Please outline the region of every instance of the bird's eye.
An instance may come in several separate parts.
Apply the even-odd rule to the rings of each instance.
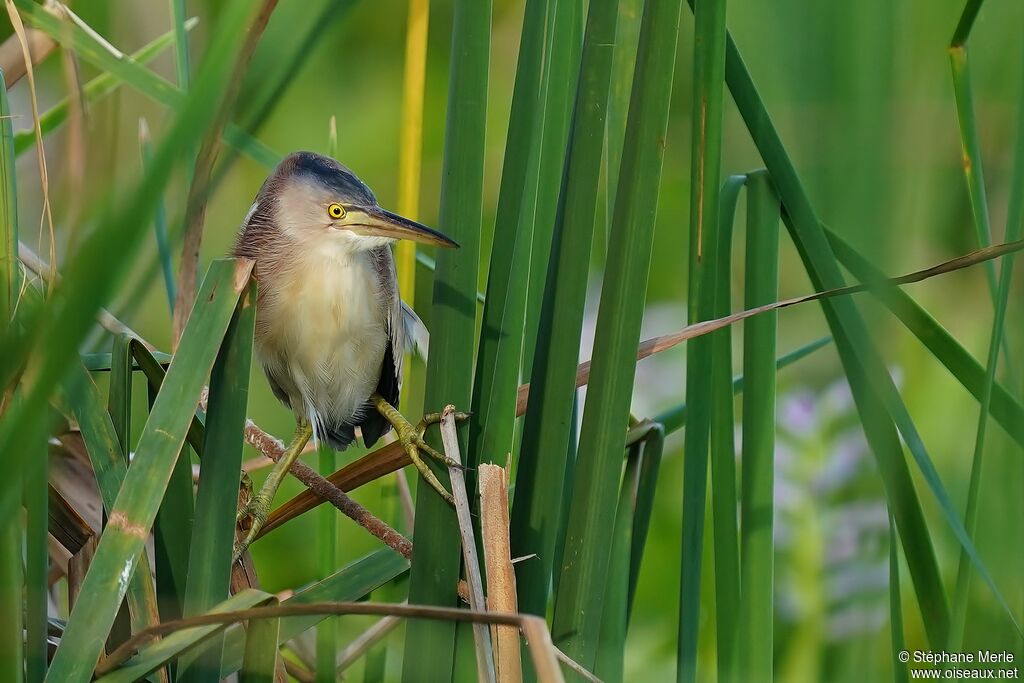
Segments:
[[[333,219],[341,219],[346,215],[346,211],[342,205],[337,203],[333,203],[328,206],[327,211],[329,216]]]

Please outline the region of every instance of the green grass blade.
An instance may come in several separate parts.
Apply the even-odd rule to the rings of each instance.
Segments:
[[[958,121],[960,126],[960,135],[963,159],[963,166],[977,241],[980,247],[989,246],[992,242],[989,212],[986,194],[977,121],[975,115],[973,91],[967,60],[966,45],[951,45],[949,51]],[[996,297],[996,284],[995,263],[985,263],[986,275],[992,298]]]
[[[988,350],[985,378],[980,401],[980,410],[963,524],[972,540],[976,531],[981,481],[981,472],[989,415],[992,403],[1000,344],[1003,339],[1007,308],[1014,267],[1015,255],[1011,254],[1004,259],[1000,270],[994,316]],[[1008,209],[1005,242],[1019,239],[1024,221],[1024,190],[1021,186],[1024,182],[1024,87],[1022,87],[1020,101],[1018,105],[1017,138],[1014,157],[1015,161]],[[972,564],[972,560],[966,549],[961,549],[953,606],[951,630],[948,646],[955,652],[961,649],[966,623]]]
[[[742,453],[741,543],[742,563],[741,602],[739,606],[739,641],[745,644],[739,651],[739,680],[771,680],[773,675],[774,621],[774,484],[775,414],[777,365],[775,360],[777,325],[777,313],[771,313],[744,321],[744,381]],[[748,176],[748,214],[746,240],[745,308],[776,300],[778,294],[779,246],[779,203],[766,172],[755,172]]]
[[[103,683],[129,683],[137,681],[203,643],[212,636],[225,630],[227,624],[211,624],[176,631],[143,648],[134,656],[117,669],[96,680]],[[275,600],[274,596],[252,589],[247,589],[225,600],[209,611],[213,613],[231,611],[269,605]]]
[[[604,174],[607,186],[606,205],[603,210],[605,217],[605,248],[610,230],[608,223],[612,218],[620,168],[638,44],[643,4],[640,0],[622,0],[619,4],[616,31],[616,48],[614,53],[605,134]]]
[[[195,516],[188,552],[188,570],[183,610],[184,617],[204,613],[229,595],[232,553],[236,526],[237,495],[230,495],[237,490],[242,458],[243,435],[246,418],[256,305],[255,281],[251,281],[242,294],[212,369],[203,452],[212,455],[202,460],[195,503]],[[179,681],[219,681],[220,648],[211,648],[205,651],[217,655],[181,659],[178,670]]]
[[[124,81],[113,73],[105,72],[92,79],[81,88],[80,98],[87,104],[95,103],[116,90]],[[72,99],[68,96],[42,114],[39,119],[39,126],[44,137],[61,127],[67,121],[72,105]],[[173,34],[169,32],[152,41],[131,55],[131,59],[141,65],[148,63],[164,52],[173,40]],[[14,139],[14,147],[16,155],[20,155],[35,145],[35,132],[31,129],[15,132]],[[185,25],[186,30],[191,30],[199,21],[194,18],[187,21]]]
[[[709,441],[710,449],[713,544],[714,549],[718,681],[736,681],[738,648],[738,619],[741,604],[740,597],[739,533],[737,517],[738,492],[736,466],[734,395],[732,387],[732,337],[731,326],[710,334],[711,358],[711,406]],[[719,224],[713,290],[714,303],[713,316],[718,317],[731,313],[732,244],[736,209],[740,192],[746,180],[746,175],[728,177],[723,185],[720,194]],[[768,358],[775,357],[773,347]]]
[[[554,226],[545,288],[538,323],[531,380],[532,391],[524,423],[510,528],[512,556],[537,555],[536,559],[516,565],[518,602],[521,612],[545,615],[561,512],[575,388],[575,377],[586,292],[588,259],[579,256],[589,254],[592,242],[615,30],[616,2],[595,0],[589,7],[572,123]],[[571,15],[570,5],[564,10]]]
[[[439,251],[433,291],[431,352],[427,367],[424,405],[426,411],[441,411],[447,403],[465,407],[471,404],[474,341],[476,333],[476,306],[473,297],[477,287],[479,263],[491,10],[491,0],[456,0],[452,31],[452,56],[443,166],[443,182],[439,223],[448,235],[461,244],[461,249]],[[422,604],[455,605],[460,563],[460,539],[455,512],[430,486],[417,487],[414,537],[419,547],[410,575],[409,602]],[[447,681],[452,678],[455,646],[455,623],[418,620],[407,624],[403,680]],[[436,431],[430,437],[433,447],[442,448]],[[435,469],[442,483],[448,479],[447,472]],[[460,451],[468,452],[464,433],[460,441]]]
[[[13,326],[12,314],[18,289],[18,227],[16,177],[14,165],[13,139],[10,107],[3,75],[0,71],[0,176],[0,284],[0,322],[6,335]],[[20,523],[12,523],[10,516],[0,532],[0,624],[0,678],[17,683],[23,680],[23,664],[24,660],[22,618],[22,528]],[[9,496],[21,499],[22,487],[15,469],[13,483],[9,488]],[[17,520],[21,515],[11,515]]]
[[[470,449],[466,465],[471,468],[482,462],[504,462],[511,452],[516,419],[515,410],[523,345],[523,334],[537,191],[537,167],[544,103],[539,96],[544,64],[544,30],[548,0],[528,0],[526,4],[497,208],[473,390],[472,416],[470,426]],[[466,483],[470,491],[474,490],[475,475]]]
[[[889,514],[889,604],[892,660],[894,683],[907,683],[909,679],[908,674],[908,665],[899,659],[899,653],[906,650],[905,641],[903,633],[903,622],[900,583],[900,574],[899,551],[897,533],[894,518]]]
[[[630,552],[635,518],[634,503],[638,484],[643,445],[639,443],[628,447],[628,455],[617,502],[615,518],[610,537],[605,539],[612,549],[605,586],[598,650],[594,672],[603,681],[614,682],[623,681],[629,591]]]
[[[4,680],[13,683],[20,683],[24,680],[23,611],[22,588],[23,580],[22,555],[22,524],[6,523],[0,530],[0,675]],[[20,494],[21,488],[20,483],[10,487]]]
[[[956,339],[905,292],[900,288],[876,288],[871,293],[878,298],[908,330],[918,338],[939,362],[980,402],[983,394],[985,371],[980,364]],[[993,388],[991,411],[993,417],[1019,445],[1024,446],[1024,408],[1001,383],[996,383]],[[827,232],[830,244],[842,264],[861,282],[877,281],[885,276],[837,234]]]
[[[879,465],[889,502],[898,526],[932,647],[939,647],[945,638],[948,626],[948,608],[932,543],[891,415],[878,404],[877,387],[895,388],[868,334],[865,323],[851,300],[840,298],[823,303],[822,307],[836,342],[869,443]],[[788,156],[734,43],[727,36],[726,55],[726,79],[735,102],[770,173],[786,212],[786,224],[817,290],[843,285],[843,280],[825,234]]]
[[[167,366],[172,358],[171,355],[151,352],[137,339],[132,341],[132,350],[135,366],[143,373],[147,380],[151,404],[163,383],[166,374],[165,363],[161,358],[167,357]],[[203,415],[199,410],[192,418],[187,437],[187,443],[201,458],[203,445],[205,438],[205,427],[203,421]],[[191,482],[191,473],[189,473],[189,481]]]
[[[282,604],[301,604],[330,601],[353,601],[363,599],[374,590],[400,576],[408,570],[409,562],[390,549],[381,549],[363,557],[343,567],[327,578],[297,592]],[[245,643],[245,636],[240,627],[232,627],[227,634],[222,663],[221,678],[225,677],[238,670],[242,666]],[[278,643],[282,644],[315,626],[325,617],[321,616],[289,617],[282,620]]]
[[[112,345],[111,368],[109,382],[107,408],[122,456],[131,451],[131,422],[132,378],[131,337],[126,334],[115,335]],[[123,604],[109,635],[107,649],[111,650],[128,639],[132,633],[129,616]]]
[[[28,683],[39,683],[44,679],[48,660],[47,645],[48,571],[49,560],[48,543],[48,454],[43,437],[39,435],[35,452],[28,465],[23,485],[24,504],[26,511],[25,542],[25,678]]]
[[[630,552],[629,591],[627,606],[627,619],[631,616],[643,556],[654,507],[654,497],[664,448],[665,426],[654,420],[648,427],[642,443],[643,450],[636,495],[636,499],[631,537],[632,543]]]
[[[280,618],[252,619],[248,624],[246,635],[245,655],[239,675],[239,683],[273,683],[276,674],[278,651],[278,641],[280,630]],[[276,599],[267,606],[277,605]]]
[[[964,44],[967,40],[972,30],[973,26],[984,0],[967,0],[951,41],[952,46],[959,46]]]
[[[0,70],[0,222],[0,293],[0,319],[5,333],[10,323],[18,289],[19,274],[18,249],[19,242],[18,219],[18,203],[12,119],[12,113],[2,72]]]
[[[329,617],[317,626],[316,639],[316,669],[317,681],[329,683],[335,679],[338,632],[338,619]],[[338,515],[336,510],[329,506],[321,506],[317,514],[318,530],[318,562],[321,575],[329,576],[337,567],[337,525]],[[325,443],[320,443],[319,454],[319,472],[326,477],[336,470],[336,453]]]
[[[173,26],[173,38],[175,61],[175,70],[178,86],[182,91],[187,91],[190,83],[190,64],[187,31],[187,17],[185,0],[170,0],[170,4]]]
[[[13,0],[28,23],[41,30],[62,45],[75,51],[78,56],[102,70],[108,72],[148,97],[161,104],[182,111],[186,104],[185,94],[168,81],[145,68],[129,57],[117,58],[92,35],[76,23],[64,22],[41,6],[28,0]],[[227,143],[237,148],[258,163],[269,168],[275,166],[280,156],[236,126],[230,125],[225,129],[224,138]],[[243,20],[235,26],[245,25]],[[210,101],[219,101],[218,97]]]
[[[100,494],[104,509],[109,516],[126,475],[127,463],[109,413],[104,410],[100,390],[81,365],[74,368],[64,386],[58,391],[55,401],[59,410],[76,421],[80,428]],[[128,585],[127,600],[133,630],[139,631],[158,622],[157,597],[147,551],[143,551],[143,559]]]
[[[114,337],[111,356],[111,365],[107,405],[112,427],[123,455],[131,450],[131,419],[133,364],[131,345],[132,337],[126,334],[121,334]]]
[[[151,527],[199,399],[199,393],[214,362],[219,341],[226,331],[240,294],[248,282],[250,263],[219,260],[212,265],[166,378],[139,441],[137,451],[140,455],[128,470],[82,588],[80,599],[75,606],[49,672],[48,681],[87,681],[100,653],[104,637],[112,622]]]
[[[693,78],[693,100],[696,104],[692,122],[691,176],[689,247],[688,322],[692,323],[713,317],[719,198],[721,151],[726,1],[722,0],[702,0],[694,6],[695,36]],[[686,346],[686,402],[691,406],[684,446],[682,556],[677,673],[679,683],[694,683],[697,675],[697,653],[699,630],[701,573],[708,459],[711,389],[708,374],[701,369],[711,367],[711,339],[701,338]]]
[[[177,293],[171,250],[168,238],[166,213],[163,201],[157,203],[156,211],[153,220],[154,232],[166,293],[171,314],[173,314],[174,303]],[[152,144],[145,119],[140,119],[139,137],[143,170],[152,162]]]
[[[556,596],[552,636],[567,655],[589,670],[594,667],[599,642],[604,585],[610,561],[610,546],[594,529],[611,529],[615,522],[615,509],[607,503],[615,499],[621,476],[621,463],[635,371],[635,358],[643,312],[642,306],[647,286],[663,159],[663,140],[667,130],[672,81],[681,5],[678,0],[656,0],[646,4],[642,23],[606,268],[598,316],[591,373],[583,415],[578,452],[587,454],[576,461],[564,554],[572,562],[562,562],[559,592]]]
[[[566,142],[569,130],[578,73],[583,9],[581,0],[548,0],[547,32],[549,37],[546,47],[551,56],[547,61],[542,81],[542,97],[545,103],[537,171],[537,191],[525,321],[522,372],[524,378],[531,377],[539,328],[540,315],[547,276],[566,153]]]

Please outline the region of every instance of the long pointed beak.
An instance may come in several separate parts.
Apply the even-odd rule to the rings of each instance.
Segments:
[[[378,207],[365,208],[365,215],[358,217],[357,222],[348,227],[358,234],[370,236],[380,236],[395,239],[404,239],[445,248],[459,248],[458,244],[442,233],[412,220]]]

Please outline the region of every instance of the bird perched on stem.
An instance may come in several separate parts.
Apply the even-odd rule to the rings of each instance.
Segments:
[[[451,497],[420,456],[420,450],[448,466],[454,463],[425,443],[422,436],[430,418],[414,426],[397,410],[402,374],[402,358],[407,345],[417,342],[425,346],[425,330],[413,311],[400,300],[391,243],[400,238],[451,249],[459,245],[441,233],[381,208],[370,190],[353,172],[332,158],[309,152],[296,152],[283,160],[263,185],[244,220],[233,255],[254,260],[258,290],[255,350],[275,396],[292,409],[298,426],[293,440],[272,470],[261,490],[239,512],[239,521],[251,516],[252,524],[245,538],[235,549],[237,559],[265,523],[276,489],[310,437],[343,451],[355,438],[357,427],[367,447],[394,426],[400,442],[428,483],[451,503]]]

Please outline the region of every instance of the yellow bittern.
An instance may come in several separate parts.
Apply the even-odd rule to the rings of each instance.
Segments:
[[[415,427],[397,411],[402,374],[402,359],[408,345],[427,346],[426,329],[410,307],[401,301],[390,243],[402,238],[446,248],[459,246],[444,234],[381,208],[370,189],[350,170],[332,158],[309,152],[297,152],[284,159],[261,187],[244,220],[233,255],[254,260],[258,291],[255,350],[274,395],[293,410],[297,425],[295,436],[260,490],[238,514],[239,521],[251,516],[252,525],[234,553],[237,559],[265,523],[274,495],[284,476],[311,437],[341,451],[356,439],[356,427],[368,448],[393,426],[400,442],[427,481],[450,502],[451,497],[420,457],[420,450],[448,465],[453,463],[423,441],[424,422]]]

